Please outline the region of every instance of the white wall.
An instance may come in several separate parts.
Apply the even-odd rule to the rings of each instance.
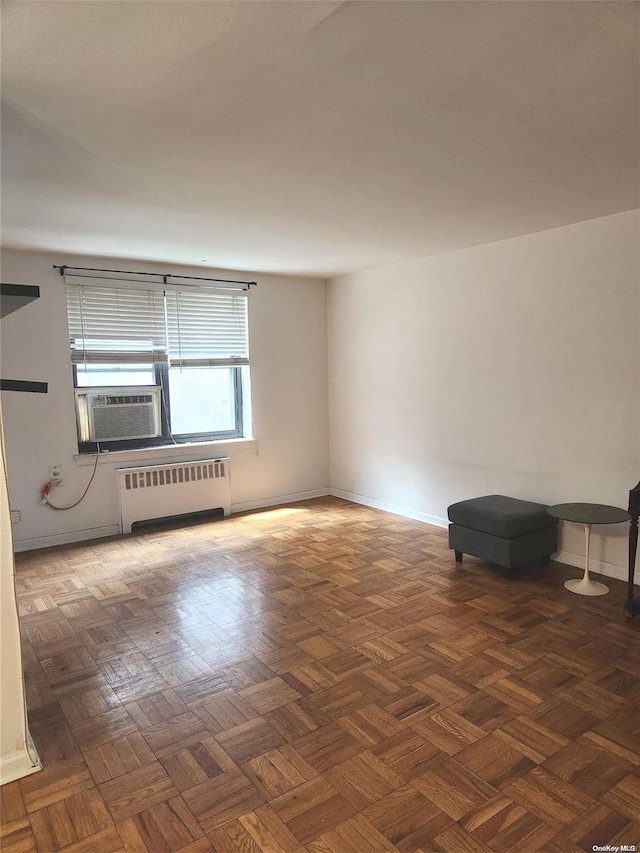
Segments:
[[[255,445],[232,448],[232,502],[235,510],[326,492],[330,482],[333,492],[444,525],[449,502],[494,491],[546,502],[581,500],[625,505],[628,489],[640,479],[640,329],[637,213],[627,213],[431,258],[337,278],[329,285],[330,477],[328,472],[325,283],[318,279],[258,275],[259,286],[251,291],[250,324]],[[203,448],[146,452],[128,461],[102,460],[88,496],[77,509],[59,514],[37,503],[51,464],[63,465],[65,485],[54,498],[69,504],[82,493],[92,468],[78,463],[63,287],[53,263],[117,267],[120,260],[4,250],[2,281],[41,285],[41,300],[2,320],[2,376],[50,382],[48,396],[2,392],[11,506],[22,511],[22,521],[12,528],[18,549],[114,533],[119,519],[114,468],[145,461],[203,458]],[[591,554],[606,572],[621,573],[626,565],[626,529],[595,528]],[[580,564],[582,532],[566,525],[561,558]],[[125,268],[150,270],[154,264],[127,261]]]
[[[219,449],[199,447],[130,453],[126,461],[101,458],[96,477],[85,500],[74,510],[59,513],[39,504],[40,486],[48,480],[48,466],[62,464],[64,484],[52,497],[58,504],[70,504],[81,495],[93,469],[74,460],[77,450],[73,393],[63,281],[52,264],[143,270],[168,270],[166,265],[109,259],[6,250],[2,251],[2,281],[41,286],[41,299],[2,320],[1,363],[3,377],[50,382],[48,395],[2,392],[11,507],[22,511],[22,520],[12,528],[17,550],[115,533],[119,517],[115,468],[149,462],[197,459],[230,454],[232,477],[232,509],[237,510],[328,492],[326,282],[320,279],[235,272],[231,278],[258,280],[258,286],[251,289],[249,311],[254,444],[225,446]],[[230,273],[201,267],[194,268],[171,266],[170,272],[223,278]]]
[[[15,589],[14,561],[5,464],[5,450],[2,426],[2,418],[0,414],[0,647],[2,651],[2,663],[0,670],[0,786],[41,769],[41,765],[27,729],[27,720],[18,613]]]
[[[639,280],[637,212],[630,212],[443,255],[336,278],[329,283],[329,384],[331,485],[334,493],[444,525],[449,503],[483,494],[500,493],[543,502],[588,501],[626,506],[629,490],[640,478]],[[591,556],[600,570],[621,576],[626,570],[626,526],[594,527]],[[573,525],[563,525],[561,558],[580,566],[584,534]]]

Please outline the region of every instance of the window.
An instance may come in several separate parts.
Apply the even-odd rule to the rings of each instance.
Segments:
[[[248,386],[247,295],[241,291],[223,291],[194,287],[188,290],[177,287],[145,288],[114,283],[107,284],[67,284],[67,307],[78,422],[79,452],[93,452],[97,445],[110,450],[242,437]]]

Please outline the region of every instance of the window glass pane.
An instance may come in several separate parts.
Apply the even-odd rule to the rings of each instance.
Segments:
[[[171,430],[175,435],[224,431],[232,431],[236,429],[235,417],[234,368],[202,367],[170,367],[169,372],[169,387]]]
[[[123,386],[156,385],[153,365],[137,364],[133,365],[111,364],[89,364],[77,366],[77,387],[112,386]]]

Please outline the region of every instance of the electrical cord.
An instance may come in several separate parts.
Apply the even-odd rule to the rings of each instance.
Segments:
[[[42,488],[42,503],[48,506],[52,509],[60,511],[65,511],[74,508],[80,504],[87,494],[96,474],[98,462],[100,454],[100,447],[98,442],[97,447],[96,457],[92,474],[90,479],[81,497],[74,503],[68,506],[63,507],[57,506],[49,502],[48,496],[51,486],[50,482]]]

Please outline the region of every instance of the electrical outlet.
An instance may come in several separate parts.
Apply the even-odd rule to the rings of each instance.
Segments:
[[[62,486],[62,466],[59,465],[49,466],[49,480],[52,486]]]
[[[10,511],[10,515],[11,523],[13,524],[17,523],[21,521],[21,511],[19,510],[12,510]]]

